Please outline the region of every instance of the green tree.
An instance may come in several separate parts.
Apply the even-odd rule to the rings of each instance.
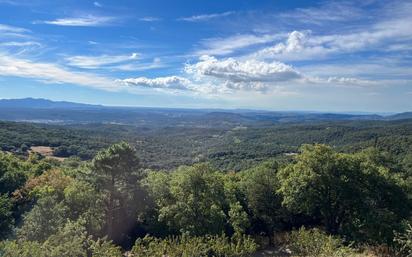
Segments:
[[[103,228],[104,222],[104,213],[103,198],[91,184],[85,181],[76,179],[71,183],[64,189],[64,201],[70,210],[70,218],[74,220],[80,219],[84,220],[85,226],[88,233],[95,234],[99,234]]]
[[[295,212],[305,213],[321,220],[327,231],[331,233],[343,233],[359,240],[371,239],[391,241],[392,231],[396,225],[407,216],[410,204],[402,189],[391,176],[388,169],[376,163],[376,157],[367,152],[356,154],[344,154],[335,152],[332,148],[324,145],[304,145],[302,149],[302,153],[298,155],[295,162],[288,165],[278,173],[281,184],[279,191],[283,196],[283,204]]]
[[[271,243],[272,241],[272,236],[275,230],[280,230],[282,227],[282,222],[286,216],[286,212],[282,205],[282,197],[276,192],[279,188],[279,183],[277,176],[278,164],[274,161],[267,161],[249,170],[242,172],[242,178],[241,183],[242,189],[246,197],[247,205],[252,218],[252,222],[255,230],[265,232]]]
[[[27,175],[25,171],[28,168],[26,164],[11,154],[0,152],[0,194],[4,193],[11,194],[15,190],[22,186],[25,182],[27,178]]]
[[[13,205],[10,199],[4,194],[0,194],[0,239],[1,239],[8,235],[12,228],[14,223],[14,220],[12,210]]]
[[[169,175],[165,174],[150,173],[146,181],[147,189],[157,205],[159,216],[159,220],[163,221],[173,230],[183,233],[187,233],[191,235],[218,234],[224,230],[226,218],[225,211],[227,208],[224,193],[224,186],[222,176],[220,173],[213,171],[210,167],[205,164],[197,164],[191,167],[182,167]]]
[[[64,226],[67,218],[69,214],[69,210],[66,205],[62,202],[58,202],[56,196],[45,196],[39,200],[30,212],[26,213],[23,217],[23,224],[17,231],[17,235],[19,239],[24,240],[37,241],[41,242],[45,241],[48,237],[55,233]]]
[[[91,174],[98,191],[103,194],[104,200],[103,204],[104,206],[106,221],[106,235],[111,239],[117,242],[125,240],[129,231],[137,221],[138,211],[142,206],[144,199],[143,193],[139,186],[139,180],[141,176],[139,161],[135,150],[128,144],[123,142],[109,147],[109,148],[98,153],[92,161]]]

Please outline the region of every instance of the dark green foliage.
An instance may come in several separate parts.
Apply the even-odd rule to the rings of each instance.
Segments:
[[[368,147],[375,147],[381,151],[388,152],[400,169],[405,169],[408,165],[407,157],[412,155],[412,120],[392,121],[337,121],[302,123],[272,124],[252,123],[241,127],[238,123],[230,123],[226,126],[215,126],[200,124],[198,120],[192,120],[176,125],[173,119],[169,119],[162,124],[145,124],[137,126],[98,124],[74,125],[57,126],[7,122],[0,122],[0,146],[3,150],[16,152],[23,143],[28,146],[41,145],[55,147],[55,154],[62,157],[75,156],[85,159],[91,159],[100,150],[107,147],[116,142],[124,140],[135,146],[142,162],[143,167],[172,170],[181,165],[191,165],[196,162],[208,161],[220,170],[233,171],[238,171],[253,167],[260,162],[273,157],[284,159],[285,154],[296,153],[302,144],[308,144],[319,143],[332,145],[345,152],[355,152]]]
[[[120,248],[114,245],[109,241],[102,239],[93,240],[87,233],[81,222],[74,222],[68,221],[65,225],[54,234],[51,235],[43,242],[25,240],[7,241],[0,242],[0,256],[9,257],[63,257],[61,256],[70,257],[120,257],[122,256]]]
[[[263,232],[270,237],[271,237],[274,231],[279,231],[282,227],[287,216],[286,211],[282,205],[282,198],[277,192],[280,185],[276,175],[278,168],[278,164],[273,161],[268,161],[249,170],[243,171],[241,174],[240,186],[245,196],[248,212],[251,216],[254,232]]]
[[[344,256],[352,251],[343,245],[365,243],[394,245],[393,239],[407,251],[409,232],[404,230],[402,224],[411,218],[412,181],[411,166],[411,122],[357,122],[330,122],[314,124],[290,124],[243,127],[222,126],[214,128],[189,126],[168,128],[164,126],[143,128],[118,125],[75,125],[66,127],[13,123],[0,123],[0,142],[12,142],[11,153],[0,152],[0,236],[10,239],[0,242],[0,256],[121,256],[121,251],[132,249],[133,256],[245,256],[256,250],[256,244],[248,237],[268,237],[304,226],[320,229],[302,229],[289,235],[294,253],[318,256]],[[29,146],[42,144],[54,147],[56,156],[79,156],[85,159],[95,156],[93,160],[84,162],[74,158],[60,162],[35,154],[23,153]],[[321,144],[305,145],[299,150],[301,143],[332,143],[329,147]],[[109,144],[120,139],[128,141],[109,146]]]
[[[59,231],[63,227],[65,222],[68,217],[69,213],[69,209],[65,206],[63,202],[58,202],[55,196],[47,196],[40,199],[30,212],[24,215],[23,222],[23,226],[18,229],[17,234],[18,238],[23,239],[21,240],[38,241],[43,242],[51,235]]]
[[[7,197],[7,195],[0,194],[0,239],[2,239],[6,236],[8,235],[11,230],[14,223],[14,219],[12,215],[12,209],[13,205],[11,201],[12,200]]]
[[[225,211],[227,207],[224,195],[224,187],[222,174],[215,171],[205,164],[199,164],[192,167],[182,167],[170,174],[164,173],[149,173],[146,180],[146,184],[149,194],[153,198],[158,210],[158,219],[166,224],[173,231],[192,235],[219,234],[223,232],[226,218]]]
[[[20,187],[25,183],[27,176],[27,165],[23,162],[11,154],[0,152],[0,194],[4,193],[9,194]]]
[[[307,145],[302,148],[302,152],[297,158],[295,163],[287,165],[279,174],[281,185],[279,191],[283,196],[283,204],[292,211],[305,213],[313,217],[319,217],[328,232],[345,234],[355,240],[390,241],[393,236],[392,232],[403,219],[409,216],[410,208],[410,202],[405,192],[395,177],[391,174],[389,169],[384,166],[369,152],[363,152],[356,154],[344,154],[335,152],[332,148],[322,145]]]
[[[249,237],[243,236],[236,239],[231,239],[223,235],[219,236],[190,237],[185,235],[177,237],[171,237],[164,239],[160,239],[147,236],[141,239],[138,239],[131,252],[131,257],[161,257],[165,256],[174,257],[183,257],[187,256],[206,257],[212,256],[219,257],[244,257],[249,256],[256,251],[257,247],[256,243]]]
[[[92,162],[91,169],[93,180],[98,192],[103,195],[103,202],[106,222],[105,233],[109,238],[117,242],[124,242],[128,236],[130,230],[136,223],[139,209],[143,209],[144,199],[144,193],[139,186],[139,180],[142,174],[139,165],[139,161],[135,150],[128,144],[123,142],[118,144],[113,145],[107,149],[98,153]]]

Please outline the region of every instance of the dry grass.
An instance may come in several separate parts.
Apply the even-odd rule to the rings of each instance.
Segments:
[[[53,155],[53,148],[48,146],[32,146],[29,151],[30,152],[37,153],[47,158],[54,159],[59,161],[63,161],[67,158],[60,157],[57,157]]]

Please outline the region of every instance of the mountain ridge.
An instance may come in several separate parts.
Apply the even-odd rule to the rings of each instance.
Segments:
[[[406,112],[389,115],[382,115],[374,113],[347,113],[296,111],[277,111],[261,110],[239,109],[196,109],[174,108],[148,107],[126,107],[97,105],[64,101],[56,101],[40,98],[24,98],[20,99],[0,99],[0,120],[15,121],[24,121],[42,123],[54,123],[69,124],[78,123],[108,123],[140,125],[165,126],[171,125],[188,126],[221,126],[226,123],[232,126],[242,125],[251,126],[255,124],[259,126],[265,126],[278,123],[297,123],[302,122],[368,120],[370,121],[379,120],[399,120],[412,118],[412,112]]]

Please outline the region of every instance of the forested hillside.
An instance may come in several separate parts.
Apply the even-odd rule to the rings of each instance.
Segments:
[[[118,125],[110,124],[71,125],[62,126],[26,123],[0,122],[0,148],[4,151],[8,151],[25,156],[31,146],[51,146],[54,150],[54,154],[59,157],[77,157],[83,160],[90,160],[100,150],[118,141],[126,141],[135,147],[140,157],[143,167],[148,168],[171,170],[181,165],[190,165],[196,162],[209,162],[218,169],[229,171],[238,171],[242,169],[249,168],[258,163],[269,158],[278,158],[283,159],[296,153],[301,145],[307,143],[319,143],[328,144],[340,151],[353,152],[369,147],[375,147],[390,154],[400,165],[406,157],[408,162],[407,153],[412,153],[412,120],[401,120],[397,121],[337,121],[302,123],[291,123],[266,126],[231,126],[227,128],[206,128],[171,126],[167,127]]]
[[[0,121],[0,237],[0,256],[58,257],[63,256],[142,256],[146,257],[221,256],[266,256],[408,256],[412,251],[412,215],[412,120],[380,121],[344,121],[336,120],[265,125],[210,127],[184,126],[139,126],[112,124],[87,124],[53,125]]]
[[[74,256],[170,256],[251,256],[261,248],[274,249],[271,256],[279,256],[275,252],[295,256],[365,256],[370,253],[376,256],[408,256],[412,250],[410,221],[412,207],[411,182],[412,166],[399,163],[386,152],[373,148],[367,148],[354,153],[342,153],[329,146],[318,144],[302,146],[293,158],[279,162],[273,159],[260,162],[252,167],[236,172],[224,172],[204,162],[182,167],[169,172],[143,168],[141,157],[133,147],[123,142],[111,146],[98,152],[91,161],[83,162],[71,158],[62,162],[44,158],[33,153],[26,157],[4,152],[0,153],[0,237],[0,256]]]

